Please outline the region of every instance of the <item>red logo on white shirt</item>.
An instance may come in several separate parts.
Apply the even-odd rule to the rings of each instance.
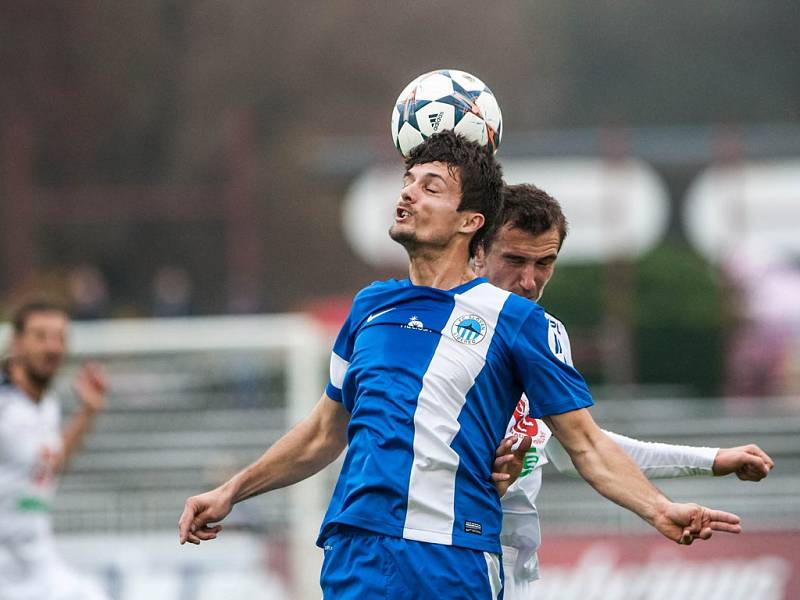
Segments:
[[[524,436],[528,436],[532,438],[532,445],[536,447],[544,447],[548,440],[551,434],[550,430],[543,422],[529,415],[529,406],[527,397],[523,395],[515,409],[513,418],[515,423],[511,426],[511,433],[520,437]]]

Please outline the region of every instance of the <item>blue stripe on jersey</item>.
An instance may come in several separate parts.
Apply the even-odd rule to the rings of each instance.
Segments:
[[[350,366],[345,375],[340,396],[351,417],[348,426],[348,449],[340,476],[336,484],[326,520],[333,516],[336,505],[342,507],[334,521],[402,538],[408,503],[408,489],[413,460],[414,418],[424,375],[440,341],[439,331],[443,328],[454,303],[452,294],[428,288],[417,289],[396,285],[389,296],[375,283],[357,296],[349,321],[358,325],[357,334],[338,339],[334,347],[336,353],[350,351]],[[363,311],[359,301],[364,295],[370,298],[369,310]],[[373,306],[374,300],[389,302]]]
[[[360,292],[334,346],[328,395],[341,403],[351,415],[348,427],[348,451],[320,535],[320,543],[336,524],[350,525],[383,534],[436,543],[453,544],[491,552],[499,552],[500,507],[490,476],[494,453],[524,386],[529,398],[537,390],[544,392],[542,406],[557,413],[591,402],[582,380],[574,370],[556,375],[541,372],[565,365],[553,356],[547,341],[547,321],[541,308],[478,279],[448,291],[393,281],[375,284]],[[558,387],[559,397],[545,397]],[[560,382],[560,388],[547,381],[554,378]],[[544,339],[527,340],[531,333]],[[529,352],[532,356],[515,356],[519,352]]]

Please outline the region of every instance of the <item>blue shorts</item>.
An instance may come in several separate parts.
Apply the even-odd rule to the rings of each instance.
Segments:
[[[324,558],[320,582],[325,600],[418,600],[423,599],[502,600],[502,562],[498,555],[473,549],[422,542],[382,535],[350,527],[339,526],[324,542]]]

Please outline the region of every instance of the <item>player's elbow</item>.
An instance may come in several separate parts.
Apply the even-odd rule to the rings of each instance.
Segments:
[[[608,453],[613,453],[614,448],[607,447],[615,444],[601,432],[590,431],[573,439],[570,447],[566,449],[577,474],[589,482],[602,478],[606,473],[608,465],[605,459]]]
[[[339,456],[346,445],[346,433],[344,428],[338,426],[336,422],[323,421],[315,423],[308,437],[306,449],[309,461],[322,467],[334,461]]]
[[[322,442],[322,447],[320,451],[320,455],[326,462],[328,464],[336,460],[345,448],[346,446],[346,437],[343,432],[332,430],[326,433],[327,434]]]

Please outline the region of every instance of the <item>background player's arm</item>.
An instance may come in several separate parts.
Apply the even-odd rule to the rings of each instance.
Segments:
[[[190,542],[196,544],[215,537],[221,527],[208,525],[221,521],[230,511],[234,504],[256,495],[287,486],[305,479],[318,472],[338,457],[347,444],[346,431],[349,415],[342,405],[323,394],[311,413],[291,429],[276,442],[255,462],[215,489],[187,500],[179,522],[180,543]]]
[[[649,479],[694,476],[727,475],[735,472],[741,480],[758,481],[766,477],[774,465],[772,459],[754,443],[734,448],[717,448],[676,445],[657,442],[642,441],[612,432],[603,430],[605,434],[621,447],[636,463],[645,475]],[[550,461],[561,473],[575,476],[579,475],[568,454],[557,440],[552,440],[545,450]]]
[[[104,410],[106,402],[107,382],[105,375],[98,365],[90,363],[82,367],[78,374],[73,386],[78,397],[80,405],[62,431],[62,440],[63,448],[56,465],[56,470],[63,470],[76,451],[80,448],[85,436],[91,428],[97,415]]]
[[[598,427],[585,408],[543,418],[545,422],[569,454],[579,474],[601,494],[616,503],[631,510],[651,524],[665,536],[677,542],[687,544],[698,538],[707,539],[713,530],[736,533],[740,531],[738,517],[729,513],[707,509],[694,504],[683,504],[673,503],[648,481],[630,457]]]

